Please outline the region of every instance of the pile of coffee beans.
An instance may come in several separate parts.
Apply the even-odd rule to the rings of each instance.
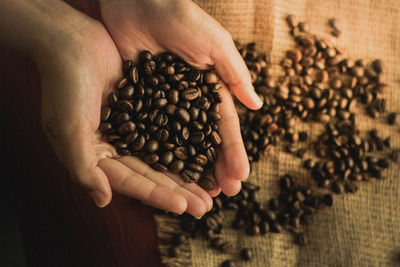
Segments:
[[[289,15],[286,19],[296,46],[286,52],[286,56],[279,62],[284,74],[277,78],[272,77],[272,66],[269,54],[257,51],[255,42],[243,45],[237,43],[237,47],[249,69],[255,89],[264,103],[263,107],[258,111],[249,110],[237,102],[243,139],[250,163],[258,162],[264,155],[270,155],[278,144],[286,145],[286,151],[302,159],[307,154],[313,155],[302,161],[302,166],[310,172],[310,182],[308,186],[303,186],[295,182],[299,179],[287,174],[279,178],[279,193],[264,203],[257,199],[258,186],[247,182],[242,182],[242,189],[238,195],[231,197],[221,194],[215,198],[212,210],[199,220],[187,215],[180,216],[181,231],[181,240],[200,236],[209,240],[211,247],[223,253],[238,253],[242,260],[252,260],[252,250],[244,247],[240,252],[231,242],[222,239],[221,234],[225,226],[243,230],[248,236],[255,236],[286,231],[292,233],[294,242],[300,246],[308,244],[303,227],[313,221],[313,215],[320,209],[334,205],[334,196],[331,192],[336,194],[357,192],[360,181],[379,180],[385,178],[384,171],[389,167],[391,162],[399,162],[400,150],[391,148],[390,138],[381,138],[375,128],[364,132],[357,127],[355,110],[357,105],[362,107],[370,117],[374,119],[385,116],[389,125],[397,125],[397,112],[388,112],[383,94],[387,86],[382,75],[383,69],[381,60],[375,60],[368,65],[363,59],[354,60],[345,57],[343,48],[335,47],[328,39],[320,38],[308,32],[308,25],[304,22],[297,22],[295,16]],[[324,128],[308,148],[300,148],[300,143],[308,140],[308,133],[295,129],[299,122],[314,122],[324,124]],[[328,21],[334,37],[339,37],[341,33],[334,18]],[[230,210],[234,212],[232,225],[227,225],[227,221],[223,219]],[[221,266],[236,266],[235,260],[225,260]],[[179,244],[174,241],[171,250],[179,249],[183,242]]]
[[[212,180],[202,177],[213,173],[215,162],[217,158],[216,147],[221,144],[222,140],[219,134],[217,122],[221,119],[219,112],[219,104],[223,101],[219,91],[222,87],[218,82],[218,77],[214,71],[203,71],[192,67],[176,56],[168,52],[154,56],[148,51],[142,51],[139,56],[139,61],[136,65],[130,60],[124,61],[123,66],[124,77],[117,83],[116,92],[112,92],[108,97],[108,105],[101,108],[101,122],[99,129],[104,135],[106,141],[112,144],[120,155],[125,156],[133,155],[138,157],[158,171],[180,173],[185,182],[196,182],[208,191],[214,187]]]

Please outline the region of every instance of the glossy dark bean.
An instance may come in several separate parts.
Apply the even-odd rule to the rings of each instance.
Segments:
[[[107,122],[104,122],[100,124],[99,129],[102,132],[107,132],[111,130],[112,128],[112,124]]]
[[[111,110],[112,111],[110,107],[106,106],[104,107],[102,107],[101,110],[100,120],[103,122],[107,121],[111,114]]]
[[[195,182],[200,178],[200,174],[191,170],[187,169],[184,169],[181,173],[181,175],[184,181],[190,183]]]
[[[135,151],[139,151],[144,147],[145,143],[145,137],[142,135],[140,135],[135,141],[131,143],[131,148]]]
[[[203,177],[198,180],[198,185],[204,189],[204,190],[208,191],[213,190],[215,185],[214,186],[214,182],[210,179],[206,177]]]
[[[154,169],[160,172],[164,172],[168,171],[168,168],[162,164],[160,163],[155,163],[151,165]]]
[[[208,148],[206,151],[206,155],[209,162],[213,162],[217,160],[217,155],[215,149],[212,147]]]
[[[210,136],[211,140],[214,144],[215,145],[219,145],[221,144],[222,140],[219,134],[217,133],[219,132],[213,131],[212,131]]]
[[[166,151],[168,152],[164,152],[160,157],[160,163],[161,163],[166,166],[168,166],[173,160],[174,156],[172,152],[170,151]]]
[[[108,104],[112,107],[116,107],[117,103],[118,103],[118,99],[117,95],[113,92],[109,94],[108,99]]]
[[[118,131],[118,133],[123,134],[125,134],[135,131],[136,127],[136,125],[131,121],[127,121],[123,123],[119,126]]]
[[[199,97],[199,91],[195,88],[189,88],[185,90],[182,93],[182,98],[188,101],[191,101]]]
[[[173,154],[174,152],[174,156],[178,159],[183,160],[187,160],[189,156],[187,148],[183,146],[179,146],[175,148]]]
[[[187,112],[188,111],[182,108],[178,108],[175,112],[175,115],[177,119],[181,121],[181,122],[187,124],[185,123],[189,123],[190,119],[190,114]]]
[[[204,136],[203,132],[199,131],[193,131],[190,135],[189,140],[190,138],[190,140],[193,144],[197,144],[201,143],[204,139],[205,136]]]
[[[159,145],[158,141],[154,140],[151,140],[147,142],[144,149],[149,153],[153,153],[158,150],[159,146]]]
[[[194,163],[188,163],[184,165],[187,166],[185,167],[195,172],[201,173],[205,170],[198,164]]]
[[[170,164],[168,168],[170,169],[168,170],[174,173],[178,173],[183,170],[184,166],[184,162],[181,160],[173,160],[171,164]]]
[[[188,128],[186,126],[184,127],[183,127],[180,133],[180,137],[184,142],[188,140],[189,138],[190,133]]]
[[[158,162],[159,160],[159,156],[156,154],[147,154],[147,155],[143,157],[143,161],[148,164],[152,164]]]

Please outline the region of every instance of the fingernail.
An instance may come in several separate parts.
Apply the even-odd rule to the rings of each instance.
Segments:
[[[92,191],[88,193],[98,207],[102,208],[106,206],[105,199],[105,198],[104,194],[100,191],[96,190],[97,191]]]
[[[199,220],[203,217],[202,216],[196,217],[195,215],[194,218],[197,218],[195,219]]]
[[[259,109],[263,104],[263,103],[258,95],[255,91],[254,87],[252,85],[252,90],[250,90],[251,94],[251,97],[254,102],[257,106]]]

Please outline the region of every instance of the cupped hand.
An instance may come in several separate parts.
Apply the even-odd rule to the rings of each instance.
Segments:
[[[220,187],[226,195],[233,195],[239,192],[241,185],[240,181],[247,178],[249,174],[249,164],[241,136],[238,117],[229,90],[233,92],[238,99],[249,108],[254,109],[260,108],[262,104],[252,87],[250,75],[228,32],[215,20],[190,0],[101,0],[100,4],[102,19],[124,59],[131,59],[136,57],[141,50],[149,50],[154,53],[168,50],[178,55],[193,66],[204,69],[214,66],[221,79],[228,86],[223,88],[222,93],[223,100],[220,111],[222,119],[219,121],[220,133],[223,139],[222,146],[218,152],[218,157],[215,174],[219,186],[212,192],[213,196],[217,194]]]
[[[73,9],[76,14],[68,26],[63,24],[55,35],[45,37],[50,39],[52,44],[36,57],[41,76],[42,86],[42,118],[44,130],[58,157],[67,168],[71,177],[86,188],[98,206],[103,207],[110,202],[113,190],[158,208],[177,213],[186,212],[197,217],[201,216],[212,207],[212,200],[209,194],[194,184],[186,184],[177,176],[167,176],[154,170],[138,159],[133,157],[119,157],[112,146],[103,141],[97,130],[99,125],[101,106],[105,104],[108,95],[122,75],[122,62],[121,57],[113,41],[102,24]]]

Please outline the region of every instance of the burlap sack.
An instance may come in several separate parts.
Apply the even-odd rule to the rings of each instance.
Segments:
[[[370,183],[361,183],[359,191],[353,195],[335,196],[334,207],[321,210],[316,214],[314,222],[305,231],[310,243],[302,248],[295,245],[290,234],[271,234],[261,237],[247,237],[243,233],[227,228],[223,237],[234,242],[238,248],[249,247],[254,251],[255,258],[249,263],[239,260],[237,266],[400,266],[400,181],[398,177],[399,166],[393,164],[390,170],[386,172],[387,180]],[[256,41],[261,50],[271,50],[273,63],[278,63],[286,50],[294,45],[288,34],[288,28],[284,20],[286,14],[294,14],[300,20],[309,22],[311,32],[323,35],[330,31],[326,21],[332,17],[337,18],[343,33],[336,43],[347,48],[347,55],[355,59],[362,58],[368,60],[379,58],[385,62],[384,71],[389,88],[386,94],[389,110],[400,111],[400,62],[400,0],[332,0],[328,1],[314,0],[205,0],[196,2],[231,32],[233,38],[243,42]],[[300,168],[300,160],[281,151],[254,166],[249,180],[261,186],[260,198],[265,199],[272,197],[277,188],[276,182],[279,176],[287,172],[294,173],[305,183],[313,183],[308,173]],[[169,266],[202,266],[207,267],[218,266],[225,259],[240,259],[237,255],[223,255],[209,248],[206,240],[191,240],[179,259],[162,258]],[[357,122],[362,129],[376,126],[381,136],[392,136],[392,147],[399,147],[399,127],[388,127],[385,123],[385,119],[371,120],[360,114]],[[168,238],[171,233],[179,229],[175,220],[157,215],[158,231],[161,238]],[[318,132],[318,124],[304,126],[314,133]],[[167,247],[160,242],[160,250],[164,254]],[[225,219],[230,222],[232,218]]]

